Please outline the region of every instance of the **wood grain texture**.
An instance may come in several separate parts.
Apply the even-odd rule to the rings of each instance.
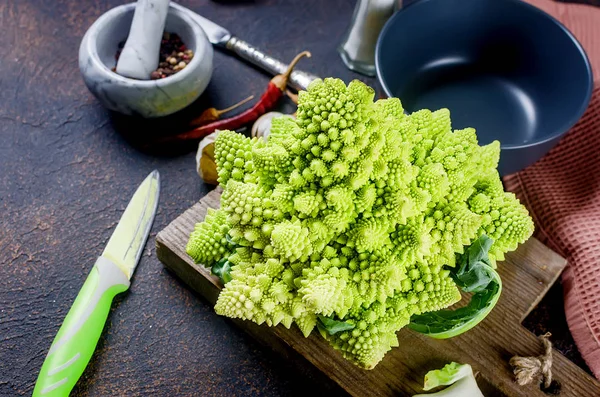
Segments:
[[[545,396],[536,384],[522,387],[515,384],[508,360],[514,355],[539,355],[540,341],[521,325],[522,320],[554,283],[566,265],[565,260],[533,238],[508,255],[505,261],[498,266],[503,283],[503,293],[494,311],[476,328],[458,337],[447,340],[437,340],[403,329],[398,334],[400,346],[389,352],[381,363],[372,371],[362,370],[344,359],[315,331],[306,339],[295,326],[291,328],[258,326],[250,322],[235,321],[236,324],[277,351],[296,351],[337,383],[350,394],[357,397],[411,395],[422,391],[423,376],[430,369],[438,368],[451,361],[470,363],[479,374],[487,389],[487,395],[530,396]],[[221,287],[219,280],[210,274],[210,270],[195,264],[185,251],[187,240],[196,223],[203,220],[208,208],[218,208],[222,189],[218,188],[208,194],[159,233],[156,238],[158,258],[187,284],[214,305]],[[561,396],[600,396],[600,384],[555,350],[553,369],[556,378],[562,385]]]
[[[179,114],[150,123],[111,115],[91,96],[80,77],[77,62],[79,44],[88,27],[103,13],[128,0],[0,0],[0,257],[0,397],[31,395],[39,369],[62,321],[136,187],[151,170],[159,169],[163,188],[153,230],[160,230],[211,189],[196,176],[193,146],[183,155],[148,154],[132,143],[132,135],[143,142],[150,133],[177,133],[183,121],[211,105],[221,109],[247,96],[261,94],[270,77],[220,51],[215,51],[214,73],[208,89],[197,102]],[[92,360],[72,396],[268,396],[346,395],[340,388],[300,359],[281,360],[214,313],[213,309],[163,267],[154,254],[154,232],[134,276],[131,290],[117,300]],[[301,67],[322,76],[337,76],[347,81],[358,78],[374,86],[376,81],[348,71],[335,51],[351,18],[355,0],[180,0],[181,4],[231,29],[235,34],[280,59],[290,59],[300,50],[310,50],[314,57],[302,61]],[[533,327],[557,327],[564,335],[564,351],[577,356],[576,348],[568,339],[559,289],[551,302],[540,305],[553,317],[530,321]],[[282,109],[290,110],[292,105],[284,103]],[[589,0],[600,6],[600,0]]]

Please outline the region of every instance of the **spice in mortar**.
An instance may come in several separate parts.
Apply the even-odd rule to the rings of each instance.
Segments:
[[[161,44],[159,58],[159,64],[157,69],[151,73],[151,79],[154,80],[165,78],[182,70],[186,67],[193,58],[194,55],[192,50],[187,48],[178,35],[174,33],[164,32]],[[124,41],[120,43],[116,56],[117,61],[125,43]],[[116,66],[111,70],[116,73]]]

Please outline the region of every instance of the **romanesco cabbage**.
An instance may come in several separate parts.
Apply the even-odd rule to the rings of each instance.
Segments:
[[[210,212],[204,222],[196,226],[187,246],[188,253],[197,262],[209,266],[227,255],[232,266],[231,279],[220,293],[215,309],[218,314],[275,326],[280,323],[289,328],[294,322],[307,337],[322,318],[334,318],[345,323],[343,331],[324,335],[343,356],[364,368],[373,368],[391,348],[399,344],[395,333],[410,322],[411,316],[446,308],[460,299],[460,293],[446,266],[454,266],[458,255],[480,236],[487,235],[494,241],[489,251],[489,261],[494,263],[533,233],[533,223],[527,211],[512,194],[505,193],[496,170],[500,148],[498,142],[479,147],[474,128],[452,131],[449,110],[423,110],[405,116],[400,100],[393,98],[373,102],[374,90],[355,80],[347,86],[339,79],[315,80],[307,90],[299,92],[297,120],[286,117],[273,120],[269,140],[251,139],[230,131],[220,132],[214,145],[219,181],[224,188],[220,210]]]

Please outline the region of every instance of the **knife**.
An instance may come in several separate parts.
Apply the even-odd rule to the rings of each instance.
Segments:
[[[182,6],[171,2],[171,6],[181,11],[186,13],[196,21],[202,28],[208,37],[209,41],[214,45],[231,51],[236,54],[241,58],[259,67],[273,75],[281,74],[285,72],[288,65],[276,59],[265,54],[256,48],[244,41],[232,35],[228,30]],[[298,90],[306,90],[310,82],[320,77],[298,70],[294,70],[291,75],[288,84]]]
[[[160,186],[159,172],[155,170],[140,185],[122,215],[102,254],[97,260],[62,324],[51,346],[40,371],[33,393],[33,397],[64,397],[68,396],[86,367],[93,354],[108,315],[114,297],[129,288],[131,278],[142,253],[154,219],[158,202]]]

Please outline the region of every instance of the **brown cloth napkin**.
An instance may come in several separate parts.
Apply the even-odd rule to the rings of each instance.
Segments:
[[[527,0],[532,4],[544,10],[559,20],[576,36],[587,52],[594,70],[596,85],[589,108],[575,127],[565,135],[558,145],[539,161],[522,171],[504,178],[506,188],[516,194],[530,211],[536,224],[536,236],[567,259],[568,265],[562,276],[567,322],[580,353],[596,377],[600,380],[600,85],[600,8],[582,5],[556,3],[549,0]]]

